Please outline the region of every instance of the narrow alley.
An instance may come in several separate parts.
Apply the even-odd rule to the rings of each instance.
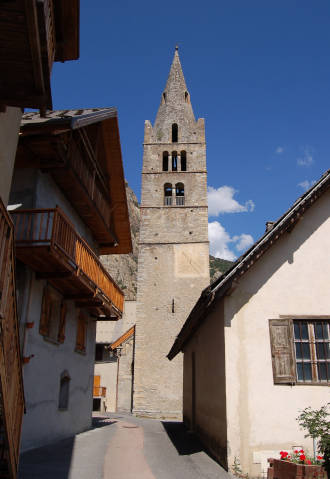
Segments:
[[[185,431],[182,423],[138,418],[120,413],[100,416],[93,419],[93,429],[51,445],[32,450],[22,454],[20,464],[19,479],[143,479],[223,479],[232,477],[209,457],[197,439]]]

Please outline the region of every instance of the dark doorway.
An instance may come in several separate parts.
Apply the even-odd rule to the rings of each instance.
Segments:
[[[93,398],[93,411],[100,411],[101,409],[101,398]]]

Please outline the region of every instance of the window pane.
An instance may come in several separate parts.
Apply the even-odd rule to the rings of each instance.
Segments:
[[[302,343],[302,350],[303,358],[306,359],[310,359],[310,347],[309,343]]]
[[[301,344],[302,343],[295,343],[296,353],[296,358],[298,359],[302,359]]]
[[[319,362],[318,365],[318,379],[321,380],[327,380],[327,364],[324,362]]]
[[[303,381],[304,379],[302,364],[303,363],[297,363],[297,377],[298,381]]]
[[[301,323],[301,338],[307,340],[305,339],[309,339],[308,332],[308,327],[307,323]]]
[[[321,343],[316,343],[316,347],[317,359],[325,359],[326,354],[325,347],[326,346],[325,343],[319,342]]]
[[[294,336],[296,339],[300,339],[300,329],[299,324],[298,322],[294,322]]]
[[[315,323],[314,328],[314,332],[316,340],[317,339],[322,339],[323,337],[323,332],[322,323]]]
[[[304,363],[304,369],[305,381],[311,381],[312,378],[311,365],[310,363]]]

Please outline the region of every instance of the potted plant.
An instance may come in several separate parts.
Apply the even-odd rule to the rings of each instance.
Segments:
[[[300,426],[309,432],[304,436],[313,438],[314,451],[314,455],[310,456],[303,450],[294,450],[291,454],[287,451],[280,451],[280,459],[267,459],[271,466],[268,470],[268,479],[284,479],[307,478],[316,478],[321,479],[326,478],[328,473],[330,479],[329,469],[330,461],[330,423],[328,419],[329,414],[326,405],[317,410],[313,410],[309,407],[305,408],[297,418]]]
[[[304,436],[313,438],[314,446],[314,457],[316,457],[316,451],[325,458],[323,466],[327,473],[330,479],[330,425],[328,409],[328,405],[326,405],[317,410],[313,410],[309,407],[304,409],[298,417],[297,420],[302,428],[309,432]],[[316,446],[317,441],[318,441],[318,445]]]
[[[280,459],[267,459],[271,466],[268,470],[268,479],[295,479],[297,478],[322,479],[326,478],[325,472],[322,466],[324,462],[323,456],[319,455],[315,458],[310,456],[302,449],[298,450],[294,450],[291,454],[286,451],[280,451]]]

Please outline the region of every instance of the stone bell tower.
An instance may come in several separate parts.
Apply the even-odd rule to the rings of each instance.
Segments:
[[[183,324],[202,291],[209,283],[209,253],[208,230],[206,153],[204,119],[195,120],[178,53],[176,48],[166,87],[163,93],[154,126],[149,121],[145,122],[141,207],[141,221],[139,245],[136,326],[134,372],[133,413],[140,415],[162,418],[182,418],[182,394],[183,372],[182,356],[170,362],[166,356]]]

